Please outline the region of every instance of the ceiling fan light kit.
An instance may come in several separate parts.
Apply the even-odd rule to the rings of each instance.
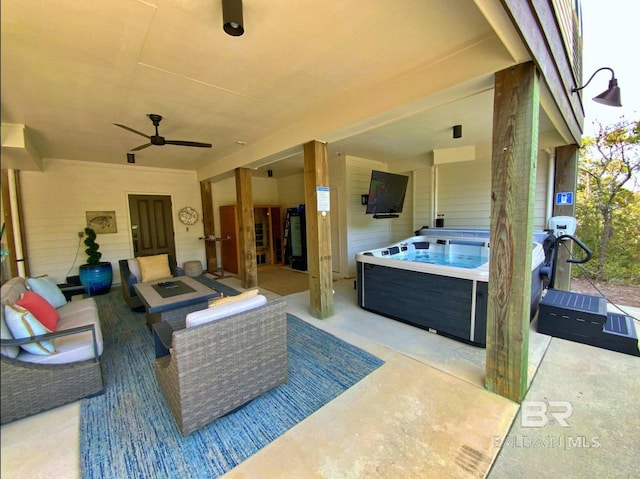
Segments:
[[[148,114],[148,116],[151,120],[155,128],[155,135],[148,135],[127,126],[120,124],[114,123],[114,125],[149,139],[150,142],[139,146],[130,150],[131,152],[138,151],[153,145],[157,146],[172,145],[207,148],[211,148],[213,144],[190,141],[176,140],[166,140],[163,136],[159,136],[158,129],[159,124],[163,117],[157,114]]]

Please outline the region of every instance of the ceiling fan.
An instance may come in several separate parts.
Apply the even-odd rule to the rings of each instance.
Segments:
[[[155,128],[155,135],[148,135],[124,125],[115,123],[114,125],[148,138],[150,142],[139,146],[128,151],[138,151],[153,145],[157,146],[170,145],[174,145],[207,148],[211,148],[213,144],[190,141],[172,140],[166,140],[163,136],[159,136],[158,129],[159,124],[163,117],[157,114],[148,114],[148,116],[152,122]]]

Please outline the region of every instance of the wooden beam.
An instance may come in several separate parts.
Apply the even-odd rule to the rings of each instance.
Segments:
[[[255,237],[254,211],[252,195],[252,191],[251,170],[246,168],[236,168],[235,172],[236,186],[237,210],[238,236],[239,260],[239,273],[243,288],[252,288],[258,286],[256,254]]]
[[[19,170],[14,170],[14,180],[15,186],[17,207],[20,230],[20,238],[23,268],[24,272],[24,277],[30,277],[30,263],[27,244],[26,227],[24,219],[24,215],[21,185],[21,176]],[[17,270],[21,270],[19,266]]]
[[[18,275],[17,260],[13,227],[13,219],[11,207],[11,202],[9,180],[9,173],[13,174],[13,170],[1,169],[1,183],[3,211],[3,224],[5,228],[2,239],[2,246],[10,253],[4,263],[2,280],[3,282]]]
[[[304,172],[307,251],[310,292],[310,302],[311,314],[317,318],[324,319],[333,315],[333,295],[330,214],[330,207],[319,211],[318,204],[318,197],[320,193],[321,203],[329,198],[329,176],[326,143],[313,140],[304,145]]]
[[[530,313],[533,218],[538,142],[539,88],[538,74],[533,63],[527,62],[496,73],[495,80],[493,123],[490,254],[487,327],[486,374],[485,382],[487,389],[517,402],[521,401],[527,391],[528,352]]]
[[[28,277],[30,274],[28,251],[26,241],[26,228],[23,220],[22,193],[21,195],[20,175],[18,170],[8,169],[3,169],[1,179],[2,198],[3,210],[3,223],[5,226],[4,234],[2,238],[2,242],[9,254],[6,261],[8,271],[3,271],[4,276],[11,275],[8,277],[2,277],[3,281],[16,276]],[[18,234],[16,234],[16,223],[18,226]],[[18,238],[16,243],[16,235]]]
[[[571,92],[572,87],[576,86],[576,79],[582,78],[581,51],[581,44],[577,55],[579,59],[571,58],[566,53],[565,42],[562,31],[562,22],[557,21],[556,2],[527,0],[501,0],[500,3],[511,19],[511,22],[540,70],[547,86],[552,99],[548,105],[555,104],[561,117],[574,141],[580,142],[584,121],[584,110],[581,103],[580,96]],[[580,29],[575,22],[570,36],[575,36],[567,41],[571,45],[576,45],[579,41]],[[544,42],[540,35],[544,35]],[[570,22],[574,23],[573,17]]]
[[[209,181],[201,181],[200,185],[204,234],[205,238],[210,237],[215,237],[214,214],[211,184]],[[216,241],[209,241],[205,239],[204,243],[205,245],[206,271],[210,273],[216,273],[218,269],[217,264]]]
[[[554,198],[553,216],[571,216],[575,217],[575,210],[577,175],[578,168],[577,167],[579,149],[577,145],[567,145],[556,148],[556,161],[555,168],[554,193],[561,192],[573,192],[573,196],[574,202],[570,205],[555,205],[555,193]],[[573,245],[573,241],[565,241],[566,248],[561,246],[558,250],[557,255],[556,269],[554,279],[554,288],[567,291],[570,291],[572,271],[571,264],[566,262],[570,257]]]

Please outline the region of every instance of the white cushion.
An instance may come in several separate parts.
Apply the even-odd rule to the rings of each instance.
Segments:
[[[26,309],[16,305],[6,304],[4,308],[6,325],[15,339],[19,339],[49,333],[52,332],[45,327]],[[37,341],[21,345],[21,348],[30,353],[37,355],[47,355],[55,353],[55,347],[49,339],[45,341]]]
[[[61,320],[68,316],[82,311],[85,315],[98,317],[98,311],[96,303],[94,298],[84,298],[79,300],[71,301],[67,303],[58,309]]]
[[[94,358],[93,338],[91,332],[86,332],[60,337],[53,339],[53,343],[56,349],[56,354],[45,356],[38,356],[21,352],[17,359],[34,363],[45,364],[59,364],[70,363],[92,359]],[[65,330],[93,323],[96,327],[96,338],[99,357],[103,351],[103,340],[98,317],[97,315],[91,315],[77,311],[69,315],[62,317],[58,324],[58,331]]]
[[[138,260],[135,258],[129,258],[131,259],[127,259],[128,266],[130,273],[134,276],[135,276],[138,281],[141,281],[141,275],[140,266]]]
[[[185,319],[185,323],[187,328],[196,326],[236,314],[260,307],[268,303],[265,295],[256,295],[240,301],[224,304],[217,306],[211,307],[207,309],[193,312],[188,314]]]
[[[35,278],[29,278],[25,281],[28,289],[40,295],[55,308],[58,308],[66,303],[67,301],[63,293],[53,280],[45,276]]]

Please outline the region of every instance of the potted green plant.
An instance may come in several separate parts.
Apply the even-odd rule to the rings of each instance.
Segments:
[[[80,266],[79,269],[80,282],[85,288],[90,296],[109,293],[111,287],[113,275],[112,266],[110,262],[106,262],[100,261],[102,254],[99,250],[99,244],[95,242],[96,236],[95,230],[86,227],[84,231],[86,236],[84,243],[87,247],[84,251],[87,255],[87,263]]]

